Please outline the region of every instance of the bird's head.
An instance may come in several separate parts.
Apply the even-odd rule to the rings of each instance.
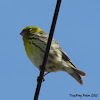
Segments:
[[[23,29],[20,34],[23,36],[29,35],[36,32],[39,32],[41,29],[37,27],[33,26],[29,26],[24,28]]]

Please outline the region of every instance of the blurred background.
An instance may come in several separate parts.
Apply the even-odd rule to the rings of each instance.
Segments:
[[[77,68],[86,72],[87,76],[83,78],[84,82],[84,85],[82,86],[75,81],[71,76],[64,72],[59,72],[48,74],[45,78],[45,82],[42,83],[41,92],[40,90],[39,100],[81,100],[79,99],[86,100],[100,100],[100,44],[100,0],[62,0],[62,2],[57,22],[55,31],[54,38],[60,45],[62,48],[68,55]],[[39,70],[34,66],[28,58],[25,51],[23,43],[22,37],[20,33],[23,28],[27,26],[36,26],[40,28],[46,32],[47,33],[49,33],[50,28],[57,0],[6,0],[2,0],[0,4],[0,60],[0,100],[31,100],[33,99],[37,83],[37,78],[39,74]],[[86,94],[90,95],[94,94],[98,94],[98,97],[71,97],[70,94],[74,95],[77,94],[81,95]]]

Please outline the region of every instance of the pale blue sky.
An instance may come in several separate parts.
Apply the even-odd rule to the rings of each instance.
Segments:
[[[51,73],[45,77],[46,82],[43,82],[39,98],[39,100],[80,100],[80,98],[81,97],[74,97],[76,98],[70,97],[69,93],[70,94],[90,94],[88,95],[94,94],[98,94],[99,96],[99,97],[82,97],[81,99],[84,100],[100,100],[100,48],[100,0],[62,0],[62,2],[58,19],[56,26],[54,37],[57,42],[59,43],[62,48],[68,55],[77,68],[86,72],[87,76],[83,78],[84,82],[84,86],[80,86],[71,76],[64,72]],[[56,3],[56,0],[2,0],[0,3],[0,29],[1,27],[0,35],[1,33],[0,40],[0,95],[0,100],[32,100],[34,96],[35,90],[37,83],[36,79],[39,74],[39,72],[37,68],[33,66],[33,65],[27,56],[24,48],[22,38],[20,34],[22,28],[26,27],[31,25],[39,27],[45,31],[47,33],[49,33],[50,28],[55,7]]]

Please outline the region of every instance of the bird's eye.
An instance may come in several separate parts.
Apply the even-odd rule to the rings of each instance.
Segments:
[[[28,28],[27,31],[28,31],[32,28]]]

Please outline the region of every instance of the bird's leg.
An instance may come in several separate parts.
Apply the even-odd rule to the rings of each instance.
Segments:
[[[42,81],[44,82],[45,81],[44,76],[45,76],[50,72],[48,72],[44,74],[43,77]]]
[[[51,72],[48,72],[44,74],[43,77],[50,73]]]
[[[43,75],[43,77],[42,81],[44,82],[45,81],[44,76],[45,76],[50,72],[47,72],[47,73]],[[41,65],[40,64],[39,69],[41,72],[42,70]],[[38,76],[37,81],[38,82],[39,82],[40,76]]]
[[[40,78],[40,76],[38,76],[37,80],[37,84],[39,82]],[[46,79],[42,78],[42,82],[46,81],[44,80]]]
[[[50,72],[48,72],[44,74],[43,77],[42,81],[44,82],[45,81],[44,76],[45,76]],[[40,64],[39,69],[41,72],[42,70],[41,65]],[[40,78],[40,76],[38,76],[37,81],[38,82]]]

